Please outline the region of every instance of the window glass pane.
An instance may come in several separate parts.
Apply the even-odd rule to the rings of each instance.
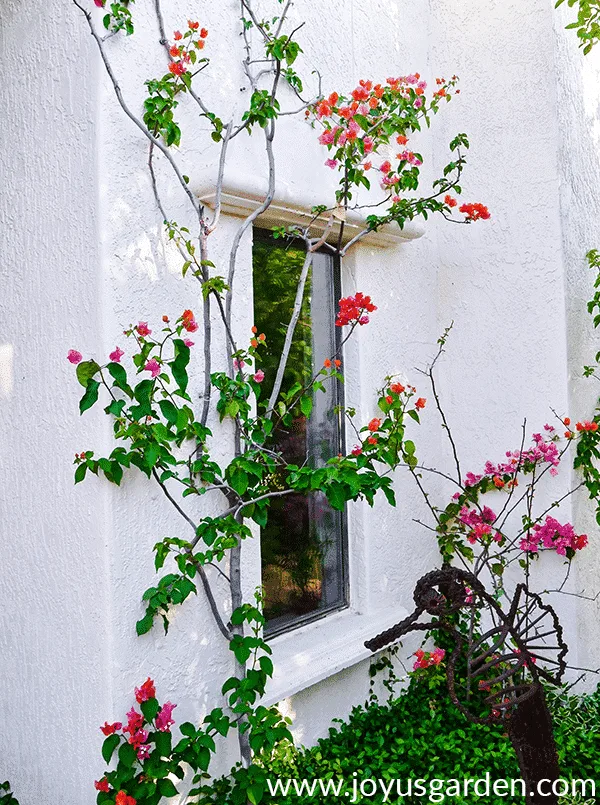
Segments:
[[[261,531],[262,578],[265,597],[265,613],[271,633],[346,604],[344,516],[330,507],[325,497],[317,492],[307,497],[293,494],[272,501],[267,525]],[[261,232],[255,232],[253,255],[254,319],[259,332],[266,332],[269,347],[262,352],[261,367],[265,373],[260,400],[265,404],[271,392],[288,325],[293,309],[297,286],[305,255],[303,248],[274,240]],[[336,354],[338,334],[335,327],[339,280],[337,264],[328,254],[316,253],[306,287],[301,313],[296,329],[284,379],[283,390],[289,389],[296,381],[306,387],[326,359]],[[308,420],[299,412],[289,427],[277,426],[273,435],[273,443],[289,463],[318,467],[341,451],[341,431],[338,413],[334,411],[340,400],[341,390],[334,380],[326,382],[326,393],[315,392],[312,413]],[[272,489],[281,488],[283,477],[274,476],[271,480]]]

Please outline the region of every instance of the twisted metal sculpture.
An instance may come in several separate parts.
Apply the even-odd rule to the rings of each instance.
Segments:
[[[463,714],[473,723],[493,723],[503,719],[516,754],[522,777],[526,786],[528,805],[557,805],[558,797],[548,793],[552,782],[561,777],[551,718],[541,680],[558,685],[566,668],[567,647],[563,639],[561,626],[554,610],[523,584],[517,586],[509,611],[505,612],[472,573],[445,564],[442,569],[429,572],[417,582],[414,593],[416,608],[413,613],[395,626],[365,643],[372,652],[381,649],[413,631],[443,630],[454,640],[454,647],[448,659],[446,673],[450,698]],[[472,626],[465,635],[456,628],[456,615],[462,611],[482,611],[485,607],[493,624],[483,635],[475,635]],[[491,712],[483,716],[474,712],[474,687],[484,695],[483,702]],[[459,689],[455,665],[461,656],[467,662],[464,683]],[[436,618],[435,621],[419,622],[424,613]],[[546,783],[541,794],[540,781]]]

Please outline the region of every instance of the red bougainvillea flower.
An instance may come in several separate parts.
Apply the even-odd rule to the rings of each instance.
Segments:
[[[189,332],[194,332],[198,330],[198,325],[196,321],[193,312],[188,309],[183,312],[182,317],[182,323],[184,328]]]
[[[426,404],[426,399],[424,398],[418,398],[415,404],[415,408],[420,410],[424,408]]]
[[[354,322],[363,325],[369,323],[369,317],[365,314],[377,310],[376,306],[372,304],[370,296],[366,296],[359,292],[352,296],[340,299],[339,306],[339,311],[336,320],[336,326],[344,326]]]
[[[102,732],[106,737],[113,734],[117,731],[121,729],[122,725],[119,721],[112,724],[106,723],[102,726],[100,728]]]
[[[121,790],[117,794],[115,801],[115,805],[137,805],[137,800],[130,796],[125,792]]]
[[[415,652],[416,661],[413,666],[413,670],[425,669],[434,666],[439,666],[444,659],[446,653],[444,649],[439,648],[435,648],[433,652],[426,652],[421,649]]]
[[[142,727],[144,722],[144,718],[142,714],[137,712],[133,707],[127,714],[128,721],[126,726],[123,728],[123,732],[128,732],[131,736],[138,731]]]
[[[367,440],[370,445],[374,445],[377,444],[377,437],[373,436],[369,436]]]
[[[199,27],[199,22],[196,21],[196,22],[188,20],[188,25],[191,31],[192,30],[197,30]]]
[[[598,429],[598,425],[596,422],[587,421],[583,422],[576,422],[576,428],[578,432],[586,431],[589,432],[596,432]]]
[[[394,393],[399,395],[405,391],[405,387],[401,384],[399,383],[395,383],[390,386],[390,390]]]
[[[568,427],[570,425],[571,421],[569,417],[565,417],[563,421],[563,424]]]
[[[262,383],[264,379],[265,375],[263,371],[259,370],[254,374],[253,379],[256,383]]]
[[[99,781],[95,781],[94,785],[96,790],[107,793],[110,792],[110,787],[108,782],[106,778],[101,778],[103,779]]]
[[[155,358],[151,358],[144,366],[144,370],[151,372],[151,377],[156,378],[160,373],[161,368],[159,363]]]
[[[173,45],[169,50],[171,57],[176,58],[180,56],[181,54],[181,50],[179,46]]]
[[[121,359],[125,352],[118,347],[116,347],[114,351],[109,354],[109,357],[110,361],[120,363]]]
[[[148,327],[148,323],[140,321],[135,328],[139,336],[146,337],[152,334],[152,330]]]
[[[200,37],[204,39],[208,36],[208,31],[206,28],[202,28],[200,31]]]
[[[453,208],[457,206],[458,205],[458,201],[453,197],[449,195],[446,195],[444,199],[445,204],[450,207]]]
[[[75,365],[79,364],[82,360],[82,354],[74,349],[70,349],[67,355],[67,358],[71,363]]]
[[[164,732],[169,732],[171,727],[175,723],[172,717],[172,713],[177,705],[166,701],[163,705],[156,718],[156,726],[159,731]]]
[[[480,203],[475,203],[471,204],[463,204],[458,210],[466,215],[468,221],[475,221],[480,219],[485,220],[489,219],[492,216],[487,207]]]
[[[135,697],[137,702],[140,703],[144,702],[156,697],[156,692],[154,683],[151,678],[147,678],[147,680],[142,684],[140,688],[135,688]]]
[[[174,75],[181,76],[186,72],[186,66],[181,62],[170,62],[168,68],[170,72]]]
[[[363,450],[362,449],[359,445],[355,445],[352,451],[352,455],[354,456],[358,456],[362,454]]]
[[[368,424],[368,428],[370,432],[375,432],[380,429],[381,423],[381,419],[377,418],[373,418]]]

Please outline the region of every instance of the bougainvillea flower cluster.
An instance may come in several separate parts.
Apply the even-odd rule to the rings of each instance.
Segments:
[[[529,531],[527,536],[521,541],[520,546],[522,550],[536,555],[540,549],[553,550],[559,555],[571,557],[578,551],[587,546],[589,538],[585,534],[577,535],[570,523],[562,524],[553,517],[547,516],[543,524],[537,524]]]
[[[506,456],[508,461],[494,464],[490,461],[486,462],[483,474],[467,473],[464,484],[468,487],[476,486],[484,477],[490,477],[499,488],[504,484],[502,476],[513,475],[520,471],[529,471],[536,465],[547,464],[551,465],[550,473],[556,476],[560,462],[560,452],[556,442],[557,438],[554,428],[550,425],[545,425],[546,435],[538,434],[533,434],[532,438],[534,443],[533,447],[526,450],[507,451]]]
[[[370,297],[358,292],[353,296],[346,297],[339,300],[339,310],[336,320],[336,326],[342,327],[351,324],[355,324],[364,325],[370,322],[368,314],[378,309],[372,302]]]
[[[179,31],[174,31],[174,37],[175,43],[169,47],[169,54],[171,58],[168,69],[171,74],[175,76],[181,76],[187,72],[189,63],[194,64],[197,58],[196,51],[204,50],[206,37],[208,36],[208,30],[205,28],[200,28],[199,22],[188,20],[188,29],[184,35]]]
[[[421,649],[417,650],[414,655],[416,659],[413,666],[414,670],[426,669],[432,666],[439,666],[444,659],[446,653],[444,649],[436,647],[432,652],[427,652]]]
[[[460,91],[456,89],[457,75],[447,82],[444,78],[435,79],[438,89],[427,99],[427,84],[418,73],[397,77],[389,77],[381,84],[363,78],[348,97],[334,92],[318,101],[313,108],[314,120],[321,130],[317,140],[331,152],[324,164],[331,169],[341,171],[340,188],[336,193],[338,204],[344,204],[352,198],[352,186],[363,186],[368,190],[372,186],[366,174],[374,168],[380,173],[379,183],[388,195],[391,206],[387,213],[392,221],[407,215],[402,193],[414,191],[418,185],[419,169],[423,163],[422,155],[408,147],[409,135],[421,129],[420,120],[438,112],[441,101],[448,101]],[[446,194],[444,205],[440,202],[432,207],[448,216],[459,203],[445,192],[450,189],[461,192],[457,182],[446,179],[438,184],[440,198]],[[482,203],[464,204],[459,210],[465,215],[465,222],[490,219],[489,210]],[[455,143],[468,147],[468,141],[461,135]],[[457,170],[458,164],[453,162],[445,176]],[[401,146],[394,157],[389,156],[394,145]]]
[[[490,538],[497,542],[502,542],[502,535],[491,526],[496,519],[496,515],[489,506],[484,506],[481,510],[471,509],[467,506],[463,506],[460,511],[458,517],[459,521],[465,525],[470,529],[467,535],[468,541],[473,544],[486,538]]]
[[[169,732],[174,724],[173,713],[176,705],[167,701],[161,707],[156,700],[155,684],[150,677],[138,688],[135,688],[135,698],[143,712],[138,712],[133,706],[127,714],[127,721],[124,725],[120,722],[106,723],[99,728],[107,739],[105,744],[112,742],[111,751],[106,757],[108,758],[123,739],[135,750],[135,756],[141,767],[141,780],[144,776],[144,763],[151,755],[157,734]],[[115,803],[122,805],[136,805],[136,799],[122,790],[111,789],[110,781],[115,779],[114,772],[107,772],[105,776],[93,784],[99,792],[116,794]]]

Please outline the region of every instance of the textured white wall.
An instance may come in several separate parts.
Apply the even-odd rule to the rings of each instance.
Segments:
[[[130,475],[120,490],[94,478],[73,489],[71,455],[82,448],[110,450],[109,433],[99,411],[77,419],[78,390],[64,355],[72,347],[100,358],[114,348],[123,326],[200,305],[191,279],[181,280],[177,256],[165,245],[146,170],[146,143],[117,107],[76,8],[53,0],[41,10],[29,0],[12,0],[2,5],[0,71],[7,115],[0,133],[4,190],[1,200],[0,388],[3,575],[0,584],[1,709],[0,778],[10,777],[23,805],[51,802],[80,805],[94,802],[92,780],[101,772],[99,723],[118,717],[129,707],[133,686],[151,674],[161,697],[178,702],[177,719],[196,718],[219,701],[218,688],[230,663],[201,594],[178,611],[166,639],[159,630],[136,639],[133,625],[142,612],[140,593],[154,581],[151,546],[163,536],[185,534],[164,500],[141,476]],[[589,387],[567,382],[592,347],[580,334],[587,325],[581,305],[590,283],[580,257],[596,235],[597,140],[597,62],[587,61],[583,79],[574,40],[564,38],[548,0],[492,0],[481,12],[459,0],[380,2],[354,0],[333,14],[327,1],[298,2],[294,13],[308,22],[301,33],[304,67],[323,71],[325,91],[351,89],[360,78],[419,71],[428,78],[460,73],[463,92],[437,119],[422,148],[442,167],[448,142],[457,131],[468,131],[473,144],[464,197],[490,204],[493,221],[466,228],[431,221],[422,240],[386,250],[364,246],[344,266],[344,286],[371,293],[380,308],[347,354],[348,396],[366,420],[375,413],[373,390],[390,371],[410,373],[434,354],[436,337],[452,318],[456,323],[439,379],[469,470],[519,444],[523,416],[536,431],[550,418],[549,407],[584,415]],[[360,583],[351,600],[356,612],[410,607],[413,581],[436,560],[431,537],[412,520],[423,515],[423,505],[406,478],[397,478],[398,508],[352,506],[353,575]],[[298,739],[311,742],[366,695],[366,662],[292,697]],[[203,6],[200,21],[210,29],[208,52],[214,63],[205,75],[206,97],[223,117],[242,83],[239,68],[231,65],[231,52],[238,47],[236,2]],[[141,106],[144,79],[164,69],[149,6],[137,6],[137,36],[107,43],[124,92],[134,110]],[[324,156],[300,124],[284,122],[293,143],[276,143],[281,181],[301,191],[328,191]],[[198,134],[181,152],[193,186],[201,187],[216,155],[192,104],[181,113]],[[231,154],[236,171],[264,176],[261,136],[239,137]],[[236,315],[236,329],[245,336],[251,326],[250,239],[245,239],[238,283],[245,290]],[[421,428],[422,454],[441,468],[446,461],[430,409]],[[186,224],[181,192],[159,164],[159,181],[172,217]],[[213,262],[222,267],[236,221],[225,217],[213,245]],[[183,25],[191,12],[185,0],[165,3],[167,31]],[[249,590],[259,581],[257,544],[248,545],[246,583]],[[583,639],[591,642],[595,613],[578,620]],[[567,625],[574,626],[575,612],[565,610]]]

